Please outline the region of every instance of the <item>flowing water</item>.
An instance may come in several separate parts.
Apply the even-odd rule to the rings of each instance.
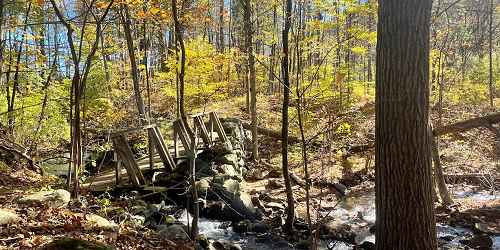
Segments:
[[[333,211],[322,212],[344,223],[359,226],[360,231],[357,231],[356,243],[360,244],[365,241],[375,242],[375,236],[369,232],[368,228],[375,223],[375,194],[373,192],[355,197],[350,197],[341,202]],[[202,218],[199,223],[200,233],[212,240],[223,240],[239,246],[243,249],[261,249],[265,250],[278,249],[295,249],[292,245],[285,242],[274,242],[271,240],[263,240],[254,235],[242,235],[233,232],[227,222],[206,219]],[[438,238],[449,238],[452,240],[441,247],[444,249],[466,249],[459,241],[468,237],[473,234],[471,230],[463,227],[454,227],[447,225],[438,223],[436,228]],[[456,199],[465,197],[482,201],[498,199],[498,193],[466,191],[467,190],[453,190],[453,195]],[[322,241],[320,249],[346,250],[353,249],[354,246],[343,242],[330,242]],[[492,237],[494,250],[500,250],[500,235]],[[187,212],[184,212],[180,219],[182,223],[187,223]]]

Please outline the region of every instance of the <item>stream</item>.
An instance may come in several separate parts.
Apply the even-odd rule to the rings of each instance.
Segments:
[[[341,222],[356,225],[359,230],[355,240],[358,245],[366,241],[375,243],[375,236],[369,232],[369,225],[375,224],[375,195],[373,191],[356,197],[349,197],[340,203],[334,210],[322,212],[340,220]],[[286,242],[279,241],[275,241],[252,234],[242,234],[234,233],[228,223],[226,222],[201,218],[199,224],[200,234],[205,235],[208,239],[216,241],[224,241],[248,250],[259,249],[267,250],[276,249],[290,250],[295,248]],[[448,241],[440,246],[440,249],[469,249],[459,241],[465,239],[473,234],[471,229],[460,227],[455,227],[439,223],[436,226],[438,239],[443,242]],[[464,188],[452,190],[453,198],[467,198],[481,201],[498,199],[500,196],[500,191],[493,192],[481,191],[477,192]],[[354,249],[354,246],[343,242],[332,242],[321,240],[320,249],[345,250]],[[492,236],[493,250],[500,250],[500,236]],[[183,223],[187,224],[188,213],[185,210],[178,220]],[[192,218],[190,214],[188,218]]]

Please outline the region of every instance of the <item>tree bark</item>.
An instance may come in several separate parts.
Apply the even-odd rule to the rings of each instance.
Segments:
[[[431,152],[433,161],[434,177],[439,191],[439,195],[441,199],[442,204],[446,207],[454,203],[448,191],[444,177],[444,175],[439,153],[439,137],[434,137],[432,133],[432,126],[429,125],[429,138],[431,145]]]
[[[220,53],[224,52],[224,0],[219,0],[219,21],[218,26],[219,24],[218,41],[218,50]]]
[[[431,154],[428,132],[429,88],[429,31],[432,0],[379,0],[379,15],[377,53],[376,96],[376,228],[376,249],[437,249],[437,245],[432,190]]]
[[[287,199],[287,218],[284,227],[284,231],[290,234],[293,232],[293,226],[295,218],[294,209],[294,201],[291,183],[288,166],[288,130],[289,128],[288,113],[290,89],[289,70],[289,33],[291,25],[292,11],[292,0],[286,0],[286,8],[284,28],[282,32],[283,55],[282,60],[283,90],[282,126],[282,167]]]
[[[492,107],[494,106],[495,88],[493,76],[493,55],[492,57],[493,51],[493,31],[494,5],[493,0],[490,0],[490,4],[489,9],[490,13],[489,14],[489,82],[490,106]]]
[[[248,80],[250,96],[250,106],[252,141],[252,156],[254,160],[259,160],[258,142],[257,123],[256,92],[256,80],[255,61],[253,49],[253,31],[251,19],[252,19],[251,8],[251,0],[243,0],[244,14],[244,23],[245,39],[245,43],[247,58],[247,66],[249,70],[249,76]]]
[[[186,54],[182,31],[178,16],[177,9],[177,0],[172,0],[172,14],[174,23],[175,35],[176,44],[180,47],[180,69],[178,74],[179,90],[179,110],[182,122],[183,122],[186,129],[191,138],[193,137],[193,132],[188,123],[184,102],[184,91],[185,87],[184,86],[185,70],[186,58]]]

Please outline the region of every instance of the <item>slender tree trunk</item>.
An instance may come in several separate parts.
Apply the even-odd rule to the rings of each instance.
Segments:
[[[0,87],[3,83],[3,80],[2,82],[3,76],[3,67],[4,55],[5,41],[3,37],[3,33],[4,15],[4,1],[2,0],[0,2]],[[8,86],[8,82],[5,82],[5,85]]]
[[[286,8],[284,28],[282,32],[282,42],[283,46],[282,55],[283,55],[282,60],[283,88],[283,98],[282,121],[282,164],[287,200],[287,218],[284,227],[284,231],[290,234],[293,232],[293,225],[295,220],[294,205],[294,201],[288,165],[288,131],[289,127],[288,114],[290,89],[289,68],[289,33],[291,25],[292,11],[292,0],[286,0]]]
[[[429,88],[429,31],[432,0],[379,0],[379,15],[377,47],[376,104],[376,240],[376,249],[410,249],[421,250],[437,249],[437,245],[432,190],[431,154],[428,132]]]
[[[179,21],[177,10],[177,0],[172,0],[172,14],[174,23],[175,35],[175,39],[180,49],[180,69],[178,74],[179,84],[179,110],[181,117],[183,123],[187,131],[191,138],[193,137],[193,132],[190,127],[188,122],[186,113],[185,109],[184,92],[185,87],[184,86],[185,69],[186,57],[185,45],[184,44],[182,32],[181,25]]]
[[[136,104],[139,111],[141,121],[145,121],[147,119],[146,114],[144,102],[141,93],[140,88],[139,75],[139,71],[137,65],[131,29],[130,24],[131,26],[131,21],[128,6],[123,5],[122,12],[122,19],[124,30],[129,56],[134,93]]]
[[[17,52],[17,56],[15,69],[13,86],[9,104],[8,109],[8,126],[10,134],[14,133],[15,120],[15,116],[14,112],[15,108],[16,94],[19,89],[19,73],[20,69],[21,59],[22,50],[24,45],[25,35],[27,31],[27,25],[29,14],[31,10],[32,3],[30,1],[25,15],[25,19],[23,31],[20,38],[19,47],[16,52]]]
[[[306,221],[309,227],[309,234],[312,235],[312,226],[310,210],[310,179],[308,165],[307,141],[305,135],[304,121],[304,117],[303,109],[306,110],[306,101],[304,97],[306,89],[302,90],[301,84],[303,84],[304,75],[303,68],[303,49],[300,45],[304,40],[305,34],[304,11],[304,3],[300,1],[299,6],[299,24],[299,31],[297,32],[296,47],[297,60],[296,61],[297,66],[296,77],[296,90],[297,100],[296,104],[298,121],[301,138],[301,146],[302,156],[304,164],[305,183],[306,199]]]
[[[259,160],[258,141],[258,137],[257,128],[258,124],[257,117],[257,111],[256,104],[257,100],[256,95],[256,81],[255,62],[253,48],[253,30],[251,21],[252,17],[251,10],[251,0],[244,0],[244,16],[245,44],[247,55],[247,66],[249,70],[249,83],[248,81],[250,92],[250,110],[252,129],[251,128],[252,136],[252,156],[254,160]]]
[[[494,10],[494,5],[493,0],[490,0],[490,4],[489,8],[490,12],[489,15],[489,82],[490,106],[492,107],[494,106],[495,88],[493,76],[493,60],[492,56],[493,50],[493,22],[494,14],[493,16]]]
[[[219,24],[218,43],[218,49],[220,53],[224,52],[224,0],[219,0],[219,21],[218,26]]]
[[[439,154],[439,136],[434,136],[432,130],[432,126],[429,125],[429,131],[428,129],[430,143],[431,145],[431,150],[434,169],[434,177],[439,191],[439,195],[441,199],[442,205],[447,206],[453,204],[453,200],[452,200],[445,182],[443,170]]]

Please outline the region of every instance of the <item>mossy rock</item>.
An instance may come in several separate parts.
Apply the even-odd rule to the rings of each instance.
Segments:
[[[101,243],[84,240],[71,238],[63,238],[53,241],[41,249],[44,250],[114,250],[115,248],[105,245]]]

